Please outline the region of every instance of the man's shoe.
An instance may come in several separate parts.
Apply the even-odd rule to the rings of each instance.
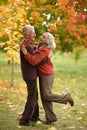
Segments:
[[[31,119],[30,121],[34,122],[41,121],[40,118],[36,118],[38,119]]]
[[[68,101],[71,106],[74,106],[74,102],[72,98],[70,92],[68,96]]]
[[[20,125],[26,126],[30,126],[30,125],[29,121],[28,123],[25,123],[19,122]]]

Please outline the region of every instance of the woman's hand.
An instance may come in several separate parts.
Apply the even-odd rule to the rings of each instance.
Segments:
[[[27,50],[23,44],[21,47],[21,49],[24,55],[28,54],[27,53]]]
[[[50,52],[48,56],[50,59],[52,56],[52,50],[50,50]]]

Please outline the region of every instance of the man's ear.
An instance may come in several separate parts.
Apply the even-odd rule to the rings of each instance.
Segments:
[[[47,38],[47,43],[49,46],[49,40]]]

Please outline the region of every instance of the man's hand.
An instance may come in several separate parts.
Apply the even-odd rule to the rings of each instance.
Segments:
[[[21,49],[24,55],[28,54],[27,53],[27,50],[23,44],[21,47]]]

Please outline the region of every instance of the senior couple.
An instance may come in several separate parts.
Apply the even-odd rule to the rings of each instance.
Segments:
[[[57,121],[57,118],[53,110],[53,107],[52,102],[61,103],[61,104],[65,104],[69,103],[72,107],[74,104],[74,102],[72,98],[70,93],[58,94],[53,93],[52,90],[54,79],[54,71],[52,61],[51,63],[52,49],[54,49],[56,47],[54,38],[52,34],[48,32],[43,33],[40,37],[39,39],[39,43],[37,49],[33,44],[33,40],[34,40],[36,35],[35,32],[34,27],[29,25],[25,25],[27,26],[24,26],[23,31],[24,40],[22,42],[20,46],[20,53],[21,69],[23,78],[26,83],[27,87],[27,91],[28,93],[26,102],[24,110],[21,118],[19,122],[20,125],[29,126],[31,121],[37,122],[39,119],[39,113],[38,96],[37,81],[37,77],[39,77],[39,86],[41,99],[45,113],[45,117],[46,119],[45,121],[41,121],[45,124],[50,124],[53,122]]]

